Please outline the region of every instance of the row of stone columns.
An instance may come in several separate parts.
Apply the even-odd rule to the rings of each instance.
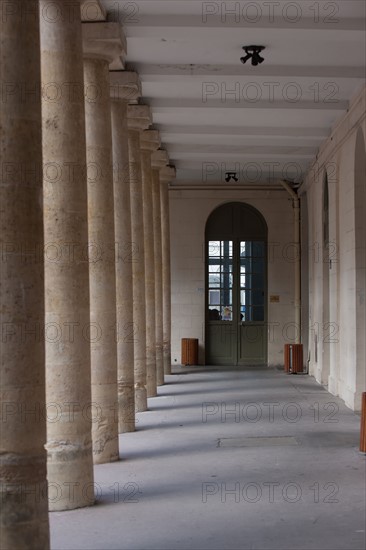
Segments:
[[[89,23],[82,28],[79,10],[60,0],[53,1],[54,10],[66,17],[39,18],[48,1],[14,0],[15,12],[1,20],[1,78],[14,87],[1,106],[3,161],[12,168],[1,173],[2,237],[7,255],[2,254],[1,267],[4,294],[1,326],[10,326],[2,348],[3,434],[1,453],[1,490],[3,494],[2,544],[4,548],[47,548],[49,543],[47,510],[71,509],[94,504],[93,464],[119,460],[118,433],[135,430],[135,412],[147,411],[147,398],[157,395],[157,388],[170,372],[170,288],[169,223],[167,181],[174,179],[174,170],[160,145],[158,132],[148,129],[152,122],[150,108],[136,103],[142,92],[137,74],[120,70],[109,72],[126,56],[126,43],[120,28],[116,23]],[[24,99],[23,84],[43,92]],[[24,409],[33,411],[24,423]]]

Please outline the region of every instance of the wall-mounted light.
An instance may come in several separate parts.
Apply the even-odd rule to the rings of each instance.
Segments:
[[[264,50],[266,48],[263,46],[243,46],[242,48],[245,52],[247,54],[245,57],[241,57],[240,60],[244,65],[250,58],[252,61],[252,65],[255,66],[262,63],[264,59],[260,54],[260,52]]]

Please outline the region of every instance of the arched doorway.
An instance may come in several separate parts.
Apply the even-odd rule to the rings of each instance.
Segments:
[[[222,205],[213,211],[207,220],[205,233],[206,255],[206,364],[219,365],[261,365],[267,362],[267,225],[261,213],[249,204],[233,202]]]

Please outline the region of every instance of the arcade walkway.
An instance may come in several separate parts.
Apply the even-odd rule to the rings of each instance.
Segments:
[[[55,512],[50,515],[52,549],[125,550],[199,550],[230,549],[283,550],[287,549],[316,550],[362,550],[365,546],[365,456],[358,451],[360,418],[307,375],[289,376],[278,370],[265,368],[227,369],[193,367],[175,369],[176,374],[167,377],[167,384],[159,388],[159,396],[149,400],[149,411],[138,414],[137,432],[120,435],[121,462],[95,466],[96,490],[99,494],[98,505],[69,512]]]

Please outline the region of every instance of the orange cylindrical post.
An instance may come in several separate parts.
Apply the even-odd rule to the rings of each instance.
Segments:
[[[291,345],[289,344],[285,344],[284,347],[284,370],[286,373],[290,373],[290,366],[291,368],[290,359],[290,349]]]
[[[284,344],[284,372],[291,374],[295,374],[303,371],[303,344]]]
[[[303,345],[301,344],[292,344],[292,365],[291,372],[294,374],[298,373],[303,372]]]
[[[182,338],[182,356],[181,361],[182,365],[198,365],[198,339],[192,338]]]

